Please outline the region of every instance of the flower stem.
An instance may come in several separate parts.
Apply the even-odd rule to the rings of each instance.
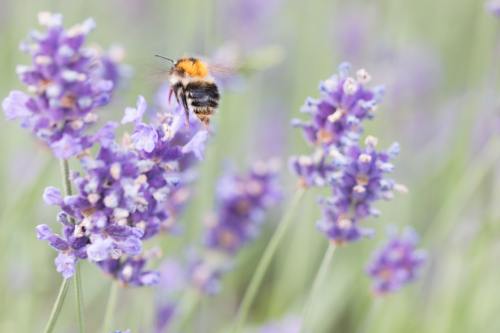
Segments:
[[[78,328],[80,333],[85,333],[83,306],[83,298],[81,278],[79,263],[77,262],[75,265],[75,271],[74,284],[76,295],[76,302],[77,318]],[[63,180],[63,185],[65,196],[72,195],[72,189],[70,179],[70,172],[68,160],[62,159],[60,164],[61,168],[61,173]],[[74,219],[70,216],[70,222],[74,224],[76,223]]]
[[[309,295],[303,310],[302,319],[301,332],[310,332],[310,320],[312,307],[317,294],[318,294],[321,287],[324,283],[328,269],[330,266],[336,247],[334,244],[330,244],[327,249],[322,260],[320,267],[318,271],[314,280],[312,289]]]
[[[306,189],[300,188],[296,192],[276,230],[271,238],[259,262],[245,293],[237,314],[232,332],[240,332],[246,320],[250,308],[255,298],[267,270],[278,247],[292,221],[299,203]]]
[[[51,333],[53,330],[63,305],[68,289],[69,285],[69,281],[68,279],[64,279],[60,287],[58,295],[56,300],[53,306],[50,317],[47,323],[45,328],[44,333]]]
[[[380,307],[381,307],[382,299],[380,298],[375,298],[370,306],[370,308],[365,316],[363,321],[357,331],[357,333],[366,333],[370,331],[369,328],[372,324],[375,319]]]
[[[110,333],[112,329],[113,325],[113,319],[115,311],[117,299],[118,291],[118,287],[119,287],[118,283],[113,281],[111,285],[111,287],[107,304],[106,309],[105,315],[103,323],[103,328],[102,332],[105,333]]]
[[[83,310],[84,306],[82,288],[80,268],[80,266],[77,262],[76,265],[75,270],[74,285],[76,293],[76,302],[77,318],[79,331],[80,333],[84,333],[85,331],[84,316]]]

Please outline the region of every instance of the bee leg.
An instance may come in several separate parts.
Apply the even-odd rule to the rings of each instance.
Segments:
[[[203,125],[206,130],[209,130],[210,120],[210,116],[206,115],[200,119],[202,121]]]
[[[168,103],[172,102],[171,101],[172,96],[174,92],[174,89],[170,88],[169,91],[168,99]]]
[[[189,114],[189,109],[185,93],[183,92],[185,91],[180,91],[180,98],[182,102],[185,113],[185,122],[186,126],[189,130],[190,127]]]

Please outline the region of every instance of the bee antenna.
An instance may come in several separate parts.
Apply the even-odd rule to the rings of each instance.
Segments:
[[[161,55],[155,54],[155,56],[161,58],[170,62],[173,64],[176,62],[172,59]]]

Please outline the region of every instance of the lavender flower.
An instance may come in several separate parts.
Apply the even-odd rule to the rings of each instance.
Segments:
[[[385,294],[397,291],[405,285],[413,281],[417,276],[420,269],[424,263],[426,258],[426,253],[422,250],[417,250],[418,238],[417,234],[411,229],[407,229],[400,235],[393,233],[390,237],[388,241],[383,247],[376,251],[371,262],[367,268],[367,272],[373,281],[373,289],[376,294]]]
[[[321,88],[323,96],[319,101],[307,100],[304,111],[310,114],[311,122],[294,121],[293,124],[302,128],[308,142],[316,146],[315,151],[311,157],[306,155],[290,158],[290,165],[293,172],[299,176],[299,185],[306,187],[332,187],[332,197],[320,200],[323,210],[323,216],[316,226],[336,245],[357,241],[373,234],[373,230],[360,226],[361,221],[372,216],[378,216],[378,212],[372,205],[380,199],[392,199],[394,190],[405,191],[405,187],[384,176],[394,168],[390,160],[398,154],[399,146],[395,143],[385,151],[377,151],[376,147],[378,139],[369,135],[365,141],[365,148],[360,145],[360,137],[363,132],[363,121],[371,118],[381,96],[381,88],[369,89],[364,86],[371,80],[369,74],[364,70],[358,71],[356,79],[348,77],[350,66],[344,62],[339,68],[339,74],[322,83]]]
[[[95,109],[108,103],[113,86],[113,82],[102,76],[94,64],[100,62],[93,51],[84,47],[85,40],[88,34],[95,26],[94,20],[90,19],[65,31],[62,25],[62,14],[39,13],[39,23],[47,29],[43,32],[35,31],[31,33],[29,41],[21,45],[21,49],[32,57],[32,66],[18,66],[17,71],[22,82],[26,84],[31,94],[27,94],[20,91],[12,91],[2,104],[7,120],[19,119],[22,126],[28,129],[49,146],[57,157],[65,159],[78,154],[92,145],[96,138],[85,134],[86,129],[97,120]]]
[[[115,279],[121,282],[125,285],[136,286],[135,287],[156,285],[159,281],[159,273],[156,271],[147,270],[146,268],[148,260],[156,258],[160,255],[158,250],[154,249],[135,256],[123,256],[117,259],[112,258],[99,262],[98,264],[104,272],[108,273]]]
[[[142,239],[152,235],[159,229],[159,221],[148,214],[151,194],[146,177],[139,168],[139,162],[134,153],[113,145],[109,147],[102,147],[97,158],[86,157],[82,159],[83,174],[72,174],[72,180],[76,187],[79,194],[63,198],[59,190],[50,187],[45,190],[44,197],[46,203],[59,206],[62,210],[59,221],[64,225],[64,235],[69,244],[73,241],[80,245],[78,249],[85,254],[76,257],[70,246],[60,247],[55,247],[59,252],[77,259],[88,259],[94,262],[100,262],[111,258],[118,259],[124,254],[133,256],[139,254],[142,249]],[[45,225],[41,225],[37,227],[39,238],[47,240],[52,246],[51,235],[44,231],[51,230]],[[72,276],[68,269],[67,275]]]
[[[235,175],[228,172],[219,182],[217,188],[217,215],[208,221],[208,228],[205,240],[208,247],[215,250],[233,254],[257,235],[266,210],[275,205],[279,201],[281,194],[276,184],[277,168],[275,163],[264,163],[260,162],[255,164],[247,175]]]
[[[323,231],[331,241],[337,244],[355,241],[361,238],[372,234],[371,230],[359,227],[359,222],[371,216],[378,216],[379,212],[373,207],[373,203],[381,199],[388,200],[392,198],[394,190],[405,191],[405,187],[396,183],[393,179],[385,178],[385,175],[393,170],[393,166],[389,161],[399,153],[399,146],[395,143],[386,151],[376,151],[377,139],[370,136],[365,139],[366,148],[362,148],[356,145],[352,145],[346,149],[344,154],[339,154],[335,157],[334,170],[329,176],[333,190],[333,196],[322,201],[324,208],[323,218],[318,224],[319,229]]]
[[[219,293],[221,289],[221,279],[226,273],[232,270],[233,266],[232,258],[228,254],[215,251],[205,250],[202,254],[194,252],[190,254],[187,267],[187,276],[190,282],[190,285],[201,292],[208,295],[214,295]]]
[[[380,100],[382,93],[382,88],[368,89],[366,86],[372,78],[364,69],[357,71],[355,78],[349,76],[350,64],[344,63],[339,66],[339,74],[331,77],[320,85],[320,89],[322,96],[319,100],[308,99],[303,107],[302,112],[309,114],[312,120],[306,122],[298,120],[293,121],[294,126],[301,128],[304,132],[306,140],[311,144],[323,147],[327,150],[332,147],[339,148],[357,141],[362,131],[361,121],[372,118],[377,105]]]
[[[295,174],[299,177],[299,185],[303,187],[320,187],[328,185],[328,178],[330,173],[334,171],[334,167],[331,162],[329,156],[325,154],[323,150],[317,149],[312,156],[305,155],[299,156],[294,156],[290,158],[290,167]]]
[[[133,121],[136,125],[130,140],[125,140],[126,146],[120,146],[113,140],[115,125],[110,123],[96,134],[100,139],[101,147],[96,157],[86,156],[81,159],[83,173],[72,173],[72,181],[77,190],[77,194],[63,198],[59,190],[50,187],[44,192],[44,199],[49,204],[59,206],[64,213],[65,221],[71,219],[74,223],[66,223],[72,238],[64,240],[70,242],[76,239],[83,246],[78,248],[84,255],[76,256],[71,246],[55,247],[60,252],[74,259],[87,259],[98,264],[104,271],[128,285],[140,286],[153,284],[158,281],[157,273],[145,270],[147,261],[153,256],[142,251],[142,242],[154,236],[164,229],[169,229],[171,225],[167,203],[176,190],[184,176],[182,171],[183,165],[201,154],[203,143],[199,138],[201,132],[193,132],[191,136],[187,135],[180,111],[177,117],[171,114],[160,114],[156,123],[148,124],[142,123],[141,118],[147,107],[145,99],[139,96],[137,108],[126,109],[124,122]],[[46,240],[52,245],[52,234],[46,233],[39,237]],[[72,272],[68,267],[64,272],[67,276],[71,276]],[[49,227],[42,225],[39,230],[46,231]],[[144,134],[143,127],[148,127],[150,131]],[[67,259],[64,265],[70,267],[71,263]],[[151,141],[146,145],[142,144],[145,139]]]
[[[173,99],[168,99],[169,85],[163,85],[159,90],[156,96],[157,113],[157,118],[153,122],[158,137],[155,141],[155,148],[150,152],[144,152],[142,153],[153,159],[161,161],[166,167],[170,168],[173,163],[175,165],[179,177],[177,187],[170,193],[166,204],[166,208],[171,217],[170,222],[170,228],[174,224],[176,217],[181,214],[186,203],[192,195],[190,185],[196,177],[195,168],[203,157],[210,134],[195,117],[191,117],[189,126],[186,126],[184,112],[183,108]],[[143,132],[140,127],[138,133]],[[140,125],[140,120],[135,123]]]
[[[58,251],[58,255],[55,260],[56,270],[65,278],[71,277],[74,273],[77,260],[87,258],[86,247],[88,240],[87,238],[77,237],[74,236],[75,229],[75,225],[69,222],[67,215],[63,213],[58,216],[58,220],[62,225],[62,230],[61,235],[54,234],[51,228],[46,225],[39,225],[36,229],[38,239],[47,241],[49,245]]]
[[[189,286],[193,287],[203,293],[211,295],[218,293],[221,289],[220,280],[224,275],[233,268],[233,258],[240,249],[257,235],[266,211],[278,203],[281,198],[281,193],[277,185],[277,165],[275,161],[255,163],[247,174],[237,175],[232,172],[225,174],[219,181],[217,189],[217,205],[216,214],[208,218],[205,236],[205,246],[202,251],[190,250],[187,256],[186,268],[182,268],[178,262],[167,260],[163,266],[161,286],[168,290],[177,290]],[[159,308],[169,305],[161,304]]]

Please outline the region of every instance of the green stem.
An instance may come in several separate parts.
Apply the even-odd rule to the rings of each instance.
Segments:
[[[82,287],[81,278],[80,267],[79,263],[77,263],[75,269],[74,287],[76,292],[76,303],[77,317],[79,332],[81,333],[85,333],[84,315],[83,311],[84,307]]]
[[[50,317],[47,323],[45,328],[44,333],[51,333],[53,330],[63,305],[68,289],[69,285],[69,281],[68,279],[64,279],[60,287],[58,295],[56,300],[53,306]]]
[[[78,328],[80,333],[84,333],[85,331],[83,307],[84,309],[83,300],[82,285],[81,281],[80,266],[78,261],[75,266],[75,270],[74,285],[76,293],[76,302],[77,318]],[[60,164],[63,183],[64,192],[66,196],[72,195],[72,189],[70,179],[70,172],[68,160],[63,159]],[[74,218],[70,217],[70,222],[74,224],[76,223]]]
[[[369,327],[372,327],[372,324],[381,305],[383,299],[379,298],[375,298],[370,307],[362,323],[357,331],[357,333],[367,333],[370,331]]]
[[[314,280],[312,289],[307,300],[303,311],[301,332],[309,332],[310,321],[312,307],[315,299],[318,294],[321,287],[324,283],[326,276],[335,252],[336,246],[331,243],[325,253],[319,269]]]
[[[113,319],[116,306],[118,291],[119,286],[118,283],[113,281],[111,287],[110,291],[104,319],[103,324],[103,328],[102,332],[105,333],[110,333],[112,329],[113,325]]]
[[[266,272],[279,245],[292,221],[297,207],[305,191],[306,190],[302,188],[297,190],[291,202],[271,239],[268,244],[259,262],[245,293],[237,314],[232,332],[240,332],[246,320],[250,308],[256,296],[258,290],[262,282]]]

